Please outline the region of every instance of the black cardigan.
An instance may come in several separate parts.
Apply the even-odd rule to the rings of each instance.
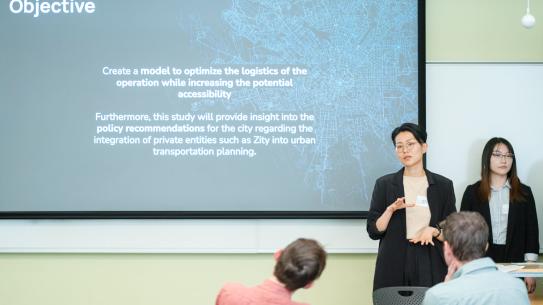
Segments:
[[[400,197],[404,197],[403,176],[403,169],[395,173],[383,176],[377,180],[374,189],[367,221],[367,231],[373,240],[380,239],[374,278],[374,290],[384,287],[404,285],[404,276],[406,252],[409,242],[406,238],[406,222],[405,209],[398,210],[392,215],[387,228],[383,233],[376,229],[376,221],[383,214],[387,207]],[[434,226],[456,210],[454,190],[452,181],[442,176],[426,170],[426,174],[428,182],[427,197],[431,215],[430,226]],[[442,243],[434,238],[434,246],[429,245],[430,249],[430,267],[434,284],[442,282],[447,272],[447,267],[443,258]]]
[[[507,229],[505,254],[507,262],[524,262],[524,253],[539,253],[539,234],[537,216],[534,199],[531,188],[521,183],[521,190],[525,197],[523,201],[510,203]],[[488,200],[481,201],[478,195],[480,180],[474,184],[467,187],[462,198],[461,207],[461,211],[475,211],[480,213],[486,221],[489,227],[489,244],[493,245],[492,228],[490,210]]]

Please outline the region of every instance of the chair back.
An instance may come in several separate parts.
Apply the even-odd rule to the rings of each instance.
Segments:
[[[418,287],[400,286],[395,287],[386,287],[378,289],[373,292],[373,305],[421,305],[425,295],[426,290],[428,290],[428,287]]]

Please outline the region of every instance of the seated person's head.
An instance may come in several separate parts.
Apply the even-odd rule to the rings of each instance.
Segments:
[[[325,267],[326,261],[326,253],[322,246],[317,241],[310,239],[305,239],[301,238],[289,244],[285,249],[277,253],[276,257],[277,261],[274,272],[274,276],[290,291],[294,291],[299,288],[304,287],[309,287],[312,282],[320,276]]]
[[[443,227],[445,261],[450,265],[451,255],[457,260],[464,263],[480,258],[484,256],[488,245],[488,238],[489,230],[485,220],[478,212],[459,212],[450,214],[447,218]]]

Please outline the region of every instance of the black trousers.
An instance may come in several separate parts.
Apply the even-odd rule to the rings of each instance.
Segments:
[[[489,245],[486,255],[494,260],[494,262],[499,263],[509,263],[511,262],[506,259],[506,254],[505,249],[506,251],[506,246],[504,245],[499,245],[491,244],[493,245]]]

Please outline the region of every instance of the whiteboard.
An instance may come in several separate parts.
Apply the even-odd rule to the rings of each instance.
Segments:
[[[439,64],[429,63],[427,67],[427,128],[429,136],[428,169],[451,178],[454,182],[458,207],[465,187],[478,179],[480,156],[485,143],[491,136],[502,136],[511,141],[514,146],[518,161],[518,169],[521,180],[532,187],[541,221],[543,194],[543,175],[537,174],[543,171],[543,129],[541,116],[543,112],[543,64]],[[293,220],[248,219],[244,220],[0,220],[0,252],[121,253],[265,253],[272,252],[299,237],[317,238],[332,253],[376,253],[378,243],[369,239],[365,229],[365,219]]]
[[[0,221],[0,252],[23,253],[28,252],[57,253],[272,253],[299,237],[314,238],[318,240],[332,253],[376,253],[377,242],[370,240],[366,233],[364,220],[314,220],[248,220],[4,220]]]
[[[500,136],[508,139],[513,145],[517,159],[517,168],[519,177],[523,183],[531,186],[536,201],[539,223],[540,245],[542,238],[543,170],[543,64],[511,64],[454,63],[456,64],[427,64],[427,126],[429,142],[428,168],[453,179],[458,208],[466,186],[480,179],[480,161],[483,148],[490,137]]]

